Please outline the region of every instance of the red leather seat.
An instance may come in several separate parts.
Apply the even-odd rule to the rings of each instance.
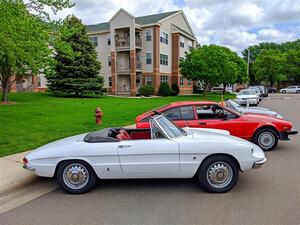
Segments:
[[[118,135],[116,137],[117,139],[122,140],[130,140],[131,139],[129,133],[128,135],[127,131],[123,130],[120,130]]]

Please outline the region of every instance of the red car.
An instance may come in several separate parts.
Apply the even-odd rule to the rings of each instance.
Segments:
[[[238,112],[222,106],[216,102],[188,101],[183,102],[175,102],[157,109],[145,113],[136,117],[136,124],[137,128],[149,128],[148,118],[155,113],[162,113],[175,123],[177,125],[181,127],[211,128],[227,130],[233,135],[253,142],[259,146],[265,151],[269,151],[273,149],[277,146],[278,140],[289,140],[288,136],[293,135],[298,133],[298,131],[292,129],[292,123],[272,116],[257,114],[241,114]]]

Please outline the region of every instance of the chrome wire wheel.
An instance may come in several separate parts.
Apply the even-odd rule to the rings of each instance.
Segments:
[[[86,186],[89,180],[89,173],[86,167],[79,163],[72,163],[70,164],[64,168],[63,175],[63,180],[64,182],[69,188],[78,190]]]
[[[233,178],[233,172],[232,168],[228,163],[221,161],[217,161],[210,165],[207,171],[206,175],[208,183],[212,186],[216,188],[223,188],[230,184]]]
[[[258,140],[259,146],[263,146],[262,147],[267,149],[272,147],[275,143],[275,137],[273,133],[269,132],[263,132],[259,135]]]

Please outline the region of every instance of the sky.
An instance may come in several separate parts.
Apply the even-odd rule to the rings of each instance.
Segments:
[[[73,14],[80,18],[84,24],[90,24],[106,22],[121,8],[123,8],[135,16],[140,16],[176,10],[183,10],[196,36],[198,41],[201,45],[210,44],[216,44],[225,46],[239,53],[248,46],[256,44],[260,42],[275,42],[279,43],[288,41],[292,41],[300,38],[300,0],[201,0],[72,0],[76,5],[70,9],[65,9],[52,17],[56,19],[63,18],[69,14]]]

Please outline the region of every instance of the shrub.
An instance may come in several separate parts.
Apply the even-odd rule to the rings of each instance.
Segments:
[[[171,96],[177,96],[179,94],[180,90],[177,84],[173,83],[175,84],[172,84],[171,92]]]
[[[169,85],[166,83],[162,83],[159,88],[159,95],[162,96],[169,96],[171,91]]]
[[[149,85],[142,85],[139,90],[139,94],[143,96],[147,96],[146,97],[154,94],[154,90],[153,86]]]

